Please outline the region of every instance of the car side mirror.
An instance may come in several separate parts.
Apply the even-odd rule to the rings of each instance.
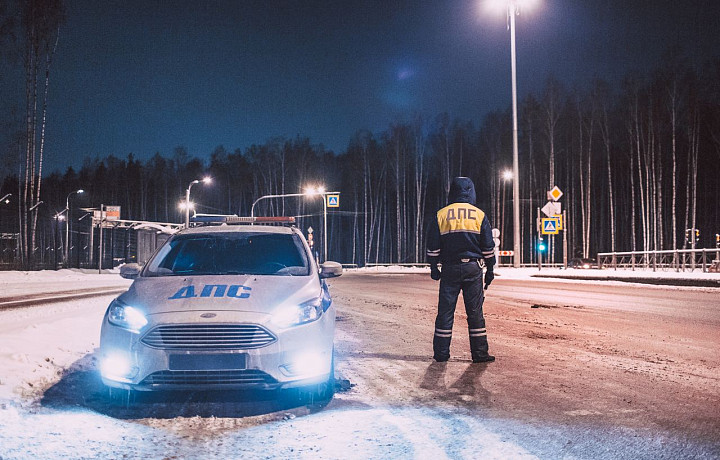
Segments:
[[[341,276],[343,270],[341,264],[337,262],[332,261],[328,261],[320,265],[320,270],[319,277],[322,279],[332,278],[336,277]]]
[[[136,279],[139,275],[142,268],[139,264],[135,263],[128,263],[120,266],[120,276],[127,279]]]

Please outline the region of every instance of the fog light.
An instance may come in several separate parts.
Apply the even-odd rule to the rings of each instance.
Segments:
[[[289,363],[282,365],[281,369],[286,375],[290,376],[307,378],[320,375],[328,374],[330,371],[330,360],[327,353],[312,352],[300,354],[295,356],[293,360]]]
[[[133,366],[129,357],[123,353],[116,352],[108,354],[101,360],[100,371],[103,377],[110,380],[123,381],[128,381],[137,375],[139,370],[137,366]]]

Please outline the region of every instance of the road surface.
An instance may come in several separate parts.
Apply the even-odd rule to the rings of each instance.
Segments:
[[[87,458],[220,458],[546,458],[720,458],[720,290],[544,280],[509,280],[499,276],[488,291],[485,308],[491,351],[498,361],[488,364],[471,364],[464,312],[458,308],[449,363],[438,364],[431,361],[437,286],[427,275],[348,272],[330,283],[338,311],[336,343],[338,394],[325,408],[301,406],[258,393],[154,395],[125,408],[114,406],[107,400],[94,367],[101,316],[111,296],[0,312],[0,398],[0,458],[56,457]]]

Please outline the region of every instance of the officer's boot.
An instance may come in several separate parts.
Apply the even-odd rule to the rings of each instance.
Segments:
[[[450,330],[443,330],[435,328],[435,334],[433,340],[433,348],[434,354],[433,358],[438,362],[445,362],[449,360],[450,354],[450,347],[452,331]]]
[[[489,350],[486,328],[481,328],[469,329],[471,354],[474,363],[491,362],[496,358],[488,353],[488,348]]]

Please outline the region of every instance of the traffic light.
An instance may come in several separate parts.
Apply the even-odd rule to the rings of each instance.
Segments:
[[[539,252],[543,252],[546,250],[546,246],[544,242],[543,238],[540,237],[538,240],[538,244],[537,248]]]
[[[698,229],[686,229],[685,234],[685,238],[686,242],[692,242],[694,238],[695,243],[699,242],[700,238],[700,230]]]
[[[716,234],[715,237],[716,243],[716,247],[720,247],[720,234]]]

